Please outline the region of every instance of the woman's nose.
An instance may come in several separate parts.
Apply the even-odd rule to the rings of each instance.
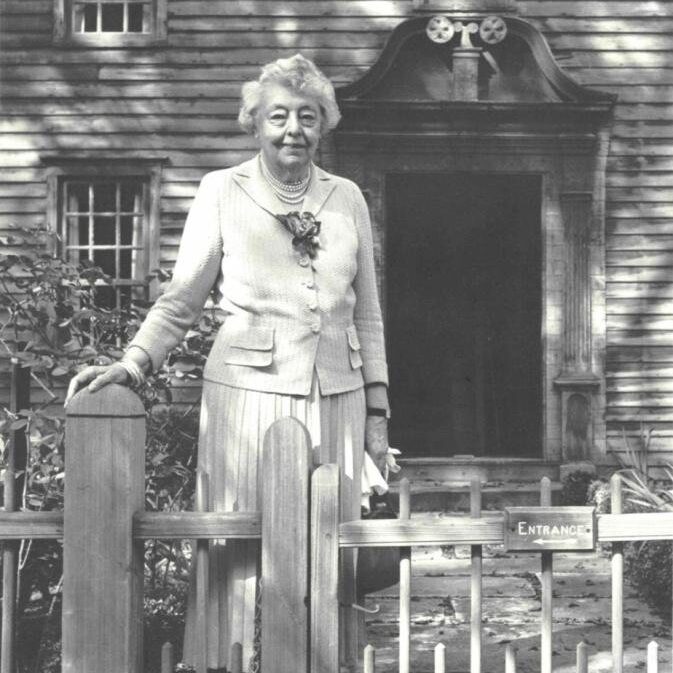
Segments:
[[[300,126],[298,115],[290,114],[288,118],[286,130],[288,134],[293,135],[299,135],[301,132],[301,124]]]

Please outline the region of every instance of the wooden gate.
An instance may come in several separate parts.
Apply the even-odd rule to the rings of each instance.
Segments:
[[[339,673],[339,630],[338,561],[340,549],[351,547],[400,547],[399,672],[410,673],[411,549],[415,546],[457,544],[471,545],[471,673],[482,673],[482,546],[505,543],[508,522],[503,512],[482,512],[479,482],[471,484],[471,516],[449,516],[423,524],[410,518],[409,483],[401,480],[400,519],[338,522],[339,471],[336,465],[312,466],[310,436],[297,420],[286,418],[275,423],[265,437],[262,512],[207,512],[207,474],[198,474],[197,512],[143,512],[144,488],[145,413],[138,397],[123,386],[110,386],[92,395],[83,390],[71,403],[68,410],[65,512],[0,512],[0,537],[9,549],[19,539],[64,539],[64,562],[62,670],[66,673],[142,673],[142,547],[144,539],[196,539],[197,625],[201,638],[197,671],[205,673],[207,557],[207,540],[227,538],[260,539],[262,548],[263,615],[262,630],[263,673]],[[612,642],[613,672],[621,673],[623,666],[623,543],[630,540],[673,540],[673,513],[621,514],[621,481],[617,474],[612,481],[612,513],[597,518],[596,541],[612,545]],[[553,550],[540,552],[542,594],[540,671],[552,672]],[[3,610],[2,673],[14,673],[11,610]],[[441,643],[435,648],[435,673],[444,673],[447,653]],[[375,672],[375,650],[368,645],[363,652],[364,673]],[[509,647],[502,653],[505,670],[511,673],[516,669],[515,651]],[[578,672],[587,671],[586,645],[577,644]],[[549,480],[542,479],[541,505],[551,505]],[[656,643],[648,651],[648,673],[657,671]],[[172,649],[164,648],[164,673],[172,671]],[[234,658],[241,672],[240,645],[234,646]]]

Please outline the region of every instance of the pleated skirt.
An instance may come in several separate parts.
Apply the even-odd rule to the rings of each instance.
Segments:
[[[340,505],[342,521],[360,518],[361,470],[364,453],[365,398],[364,389],[328,396],[320,395],[315,375],[310,396],[293,396],[239,389],[208,381],[204,382],[200,422],[199,467],[208,474],[210,511],[257,511],[259,507],[259,480],[263,471],[262,454],[263,439],[268,428],[277,419],[288,416],[296,418],[307,426],[311,436],[315,458],[321,463],[338,463],[341,469]],[[243,671],[256,673],[259,665],[259,644],[260,574],[260,546],[257,540],[212,541],[209,550],[209,578],[207,628],[207,664],[209,668],[231,670],[231,645],[240,643],[243,650]],[[348,607],[355,602],[355,550],[343,550],[340,564],[341,580],[341,663],[346,670],[355,670],[358,653],[364,645],[364,621],[361,612]],[[189,598],[183,658],[186,663],[194,662],[195,633],[195,594],[192,582]]]

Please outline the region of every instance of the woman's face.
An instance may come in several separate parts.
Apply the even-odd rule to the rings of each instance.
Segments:
[[[321,128],[321,112],[318,104],[314,99],[278,84],[269,84],[264,87],[260,104],[256,117],[256,135],[259,139],[261,150],[267,166],[279,177],[303,173],[314,156],[319,143]]]

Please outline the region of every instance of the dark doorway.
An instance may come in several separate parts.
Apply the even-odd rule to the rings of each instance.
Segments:
[[[392,174],[387,176],[386,267],[386,301],[387,337],[391,382],[391,443],[409,456],[450,456],[460,454],[480,456],[541,456],[542,407],[541,316],[541,178],[530,175],[455,174]]]

